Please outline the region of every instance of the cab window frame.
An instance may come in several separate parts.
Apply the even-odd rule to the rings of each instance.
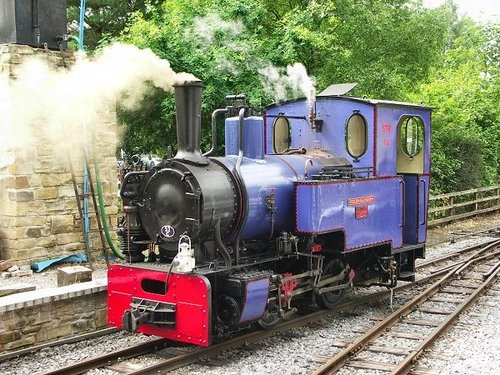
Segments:
[[[421,116],[415,115],[406,115],[401,118],[398,124],[398,135],[400,143],[400,148],[404,155],[409,158],[412,159],[416,157],[422,153],[425,147],[425,131],[424,122]],[[411,143],[416,146],[415,150],[408,150],[408,137],[409,133],[408,126],[410,122],[417,124],[414,129],[409,129],[412,133],[412,138],[416,137],[416,141]]]
[[[360,159],[361,157],[365,155],[368,150],[368,124],[366,118],[358,111],[354,111],[347,119],[345,123],[344,129],[345,135],[345,148],[348,154],[356,161]],[[363,129],[364,135],[362,139],[364,143],[364,146],[361,152],[357,154],[353,154],[352,140],[350,143],[349,134],[353,130],[349,128],[352,123],[353,118],[357,118],[361,119],[361,124],[363,125]],[[354,141],[359,142],[359,137]]]
[[[272,128],[272,137],[273,141],[272,144],[273,152],[277,154],[280,154],[291,147],[292,137],[292,133],[291,122],[286,116],[280,115],[273,121]],[[280,124],[284,121],[287,127],[287,147],[286,147],[281,150],[277,150],[277,138],[276,131],[277,125],[282,125]],[[284,144],[283,137],[279,140]],[[281,121],[281,123],[277,122]]]

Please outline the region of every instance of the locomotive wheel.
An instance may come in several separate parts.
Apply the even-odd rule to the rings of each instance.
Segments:
[[[240,309],[238,304],[236,300],[232,297],[225,295],[223,295],[218,298],[217,320],[220,324],[224,325],[230,329],[236,327],[237,324],[240,317]]]
[[[272,328],[281,321],[281,318],[278,311],[276,311],[270,312],[270,311],[266,309],[261,317],[257,322],[260,327],[264,329],[270,329]]]
[[[341,300],[344,295],[345,289],[341,289],[324,293],[316,296],[316,303],[323,309],[330,309],[335,307]],[[345,266],[343,262],[339,259],[333,259],[328,261],[324,267],[323,271],[322,280],[328,277],[335,276],[339,274],[344,270]],[[335,283],[331,286],[341,284],[340,280]]]

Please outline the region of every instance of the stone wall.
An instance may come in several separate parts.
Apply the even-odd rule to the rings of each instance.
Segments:
[[[19,264],[26,264],[36,261],[85,251],[85,245],[70,172],[69,158],[73,165],[80,194],[82,193],[83,176],[83,150],[70,150],[69,156],[64,154],[64,145],[53,147],[40,132],[35,139],[33,147],[21,148],[12,148],[0,147],[0,259],[13,259]],[[117,125],[114,110],[102,114],[106,131],[100,130],[97,135],[97,153],[105,199],[107,218],[113,236],[118,211],[116,189],[116,169]],[[72,64],[74,59],[71,53],[38,49],[20,45],[0,45],[0,74],[8,75],[11,80],[15,80],[17,71],[21,63],[28,58],[36,55],[48,60],[55,68],[64,69]],[[93,249],[93,257],[103,254],[91,199],[89,201]],[[94,167],[91,163],[90,168],[94,176]],[[89,139],[88,144],[91,150],[91,143]],[[44,124],[35,124],[39,127]]]
[[[94,331],[107,326],[106,286],[105,281],[99,284],[91,282],[71,285],[66,287],[38,290],[0,298],[0,352],[6,352],[49,342],[59,339]]]

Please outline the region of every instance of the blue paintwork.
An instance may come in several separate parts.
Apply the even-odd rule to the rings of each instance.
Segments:
[[[272,107],[266,111],[266,153],[273,154],[272,141],[273,127],[276,116],[283,114],[288,117],[292,127],[291,140],[291,148],[305,148],[309,151],[315,151],[320,150],[336,157],[344,157],[356,167],[373,167],[374,159],[373,146],[374,142],[373,125],[374,112],[372,104],[349,98],[321,98],[317,99],[315,107],[316,117],[323,120],[322,132],[312,132],[308,118],[308,107],[306,101],[295,101]],[[367,152],[355,160],[347,151],[345,145],[345,126],[348,119],[355,111],[365,118],[367,125]]]
[[[427,212],[429,188],[429,175],[424,175],[409,174],[404,176],[406,201],[405,199],[405,223],[403,233],[404,242],[410,244],[424,243],[426,241],[427,223]]]
[[[243,135],[243,153],[245,157],[256,159],[262,159],[264,156],[264,122],[262,117],[252,116],[244,118]],[[239,117],[231,117],[226,119],[225,124],[225,152],[226,156],[231,155],[238,155],[239,149]]]
[[[265,148],[266,154],[274,154],[272,135],[273,137],[273,124],[277,117],[285,113],[291,124],[291,147],[303,147],[303,145],[310,145],[314,144],[316,135],[310,130],[310,124],[308,118],[309,108],[306,100],[298,101],[284,103],[276,107],[269,108],[266,110],[265,133]]]
[[[396,156],[397,138],[398,131],[397,126],[401,118],[408,115],[421,117],[423,121],[425,138],[424,149],[424,173],[430,173],[430,110],[411,107],[407,107],[400,105],[391,105],[386,104],[377,106],[377,118],[376,116],[377,126],[376,159],[376,172],[377,176],[391,176],[396,175],[397,171]],[[386,131],[383,129],[385,124]]]
[[[394,247],[398,247],[402,243],[414,244],[426,242],[426,218],[428,202],[430,165],[430,131],[431,109],[424,106],[394,102],[370,100],[341,96],[317,97],[315,105],[315,116],[323,120],[322,132],[316,132],[311,129],[309,121],[309,106],[305,99],[272,105],[266,111],[265,130],[266,152],[272,154],[272,139],[274,119],[278,116],[288,117],[292,127],[292,148],[305,148],[309,155],[321,150],[335,157],[344,157],[355,167],[374,167],[374,177],[392,177],[391,181],[396,184],[387,190],[387,186],[380,186],[377,192],[377,203],[369,208],[369,218],[352,221],[354,209],[345,205],[345,194],[368,192],[373,184],[370,180],[351,181],[348,186],[343,182],[331,182],[319,188],[302,186],[297,190],[301,195],[297,203],[300,207],[297,223],[298,229],[306,232],[319,233],[334,230],[344,230],[346,234],[346,248],[353,248],[384,240],[383,232],[391,233],[385,238],[392,241]],[[418,116],[423,120],[425,137],[423,174],[419,175],[406,174],[398,176],[397,169],[397,148],[398,124],[403,116]],[[347,152],[345,142],[345,126],[348,119],[355,111],[361,114],[366,120],[368,127],[367,152],[356,161]],[[404,233],[402,229],[403,203],[404,205]]]
[[[418,242],[422,243],[426,242],[427,232],[427,214],[429,198],[429,185],[430,179],[429,175],[420,175],[418,182],[418,199],[417,203],[419,208],[418,217]]]
[[[241,233],[241,239],[263,239],[268,238],[271,232],[271,212],[266,206],[266,197],[274,191],[276,209],[274,231],[275,235],[283,231],[291,231],[295,228],[293,203],[294,199],[294,182],[306,178],[304,171],[306,162],[311,158],[303,155],[268,155],[263,159],[255,159],[243,158],[241,166],[241,172],[245,185],[248,201],[248,210],[245,224]],[[232,171],[237,159],[234,155],[218,159]],[[308,165],[308,175],[318,173],[320,169],[320,164]]]
[[[324,121],[322,132],[312,132],[308,119],[308,106],[305,100],[294,101],[272,106],[266,110],[266,153],[273,153],[272,146],[273,125],[276,116],[283,115],[289,117],[292,127],[292,147],[304,147],[309,151],[322,150],[338,157],[344,157],[356,167],[375,167],[377,176],[396,176],[396,167],[397,125],[402,116],[418,116],[422,118],[426,135],[424,149],[424,174],[430,173],[430,109],[425,107],[388,102],[364,100],[347,97],[318,97],[315,108],[316,116]],[[356,161],[347,153],[345,145],[345,124],[354,111],[358,111],[366,119],[368,126],[368,141],[367,152]]]
[[[345,246],[346,250],[358,248],[385,242],[392,242],[392,247],[397,248],[402,246],[402,179],[398,177],[384,179],[369,179],[346,181],[332,181],[312,183],[296,183],[296,211],[297,231],[304,233],[327,233],[333,231],[345,231]],[[363,197],[373,197],[373,202],[365,204],[348,204],[349,198],[360,198]],[[368,206],[368,217],[359,219],[355,217],[356,206]]]
[[[403,238],[405,243],[412,244],[418,244],[418,208],[416,204],[418,198],[417,197],[418,186],[417,185],[418,179],[418,175],[404,175],[405,191],[405,218],[403,234]]]
[[[246,214],[240,234],[242,240],[265,239],[282,231],[309,233],[325,233],[341,230],[345,232],[345,248],[349,250],[389,241],[395,249],[404,243],[413,244],[425,242],[426,233],[426,212],[428,199],[430,162],[430,109],[421,106],[407,105],[400,103],[371,101],[348,97],[318,97],[315,106],[316,116],[324,121],[321,132],[312,131],[308,118],[310,108],[305,100],[292,101],[267,108],[265,125],[260,117],[246,117],[244,124],[244,157],[241,164],[241,173],[248,201]],[[397,124],[402,116],[419,116],[423,119],[425,134],[424,174],[397,176]],[[374,167],[376,176],[367,179],[345,180],[336,180],[325,182],[311,182],[309,178],[322,168],[318,160],[319,155],[346,158],[355,167]],[[345,138],[345,126],[348,119],[354,113],[359,113],[365,118],[367,125],[367,152],[355,161],[346,151]],[[291,148],[306,148],[308,155],[273,155],[273,124],[276,116],[286,116],[291,124]],[[218,159],[233,171],[238,152],[238,140],[239,118],[234,117],[226,119],[226,157]],[[368,218],[355,218],[356,208],[347,204],[347,199],[372,195],[376,200],[368,206]],[[274,193],[276,209],[274,229],[271,224],[272,213],[266,206],[266,197]],[[311,160],[308,176],[304,175],[307,160]],[[297,183],[295,192],[293,183]],[[406,195],[403,202],[403,190]]]
[[[250,321],[255,320],[261,317],[264,312],[267,302],[269,290],[269,278],[262,278],[264,279],[255,280],[251,281],[246,284],[246,292],[244,304],[242,312],[240,319],[239,324]]]

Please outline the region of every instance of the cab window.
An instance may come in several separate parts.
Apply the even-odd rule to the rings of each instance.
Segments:
[[[419,154],[423,150],[424,136],[424,129],[421,117],[412,116],[403,119],[400,127],[400,140],[401,148],[404,154],[411,158],[413,158]]]
[[[346,147],[347,151],[352,157],[356,159],[362,156],[366,152],[367,148],[367,125],[366,121],[364,117],[358,113],[354,113],[354,114],[350,116],[346,123],[345,129],[346,143]]]
[[[285,117],[278,117],[275,121],[273,125],[273,148],[275,153],[282,153],[291,146],[291,128],[289,120]]]

